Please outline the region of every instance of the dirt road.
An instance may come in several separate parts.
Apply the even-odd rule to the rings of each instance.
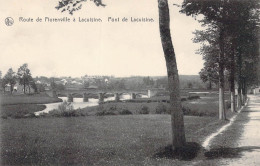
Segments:
[[[248,122],[244,124],[244,128],[239,140],[238,139],[237,147],[233,148],[233,152],[234,151],[240,154],[239,157],[222,159],[219,164],[220,165],[242,166],[259,166],[260,164],[260,96],[255,96],[251,95],[250,98],[248,106],[244,109],[242,113],[248,113],[247,119],[248,117]]]

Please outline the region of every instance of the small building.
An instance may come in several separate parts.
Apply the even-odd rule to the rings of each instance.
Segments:
[[[24,86],[17,83],[13,86],[13,92],[11,93],[22,94],[24,93]],[[36,91],[30,86],[29,88],[29,86],[25,86],[25,93],[30,93],[28,92],[33,93]],[[5,89],[6,92],[11,92],[11,86],[8,84]]]
[[[255,87],[253,90],[253,94],[256,95],[260,94],[260,87]]]

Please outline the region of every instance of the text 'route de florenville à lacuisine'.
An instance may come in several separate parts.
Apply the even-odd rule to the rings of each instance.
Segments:
[[[67,17],[56,18],[50,17],[34,17],[36,18],[28,17],[19,17],[19,22],[24,23],[42,22],[53,23],[78,22],[86,23],[97,22],[107,22],[111,23],[122,22],[145,23],[150,23],[154,22],[154,19],[149,17],[109,17],[105,18],[87,17],[76,17],[78,18],[72,17],[73,18]]]

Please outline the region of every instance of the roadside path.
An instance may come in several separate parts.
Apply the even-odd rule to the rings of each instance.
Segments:
[[[233,150],[239,153],[240,153],[239,157],[221,159],[219,163],[219,165],[241,166],[260,166],[260,96],[256,96],[250,95],[250,98],[248,106],[244,108],[245,109],[241,112],[248,113],[248,122],[244,124],[244,128],[239,140],[238,139],[237,147],[233,148]]]

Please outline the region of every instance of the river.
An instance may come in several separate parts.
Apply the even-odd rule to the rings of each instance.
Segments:
[[[74,109],[84,108],[86,107],[97,106],[98,104],[98,99],[90,98],[88,102],[83,102],[83,98],[74,98],[72,103],[71,101],[71,105],[72,104]],[[48,113],[53,110],[58,108],[58,106],[63,102],[58,102],[60,103],[55,103],[45,104],[46,108],[45,109],[41,111],[35,112],[35,115],[38,116],[42,113]],[[131,96],[127,94],[125,94],[120,96],[120,100],[127,100],[131,99]],[[104,101],[111,101],[115,100],[115,97],[107,97],[109,98],[105,98]],[[58,97],[64,101],[67,101],[67,97]],[[149,96],[145,95],[141,95],[141,98],[146,98]]]

